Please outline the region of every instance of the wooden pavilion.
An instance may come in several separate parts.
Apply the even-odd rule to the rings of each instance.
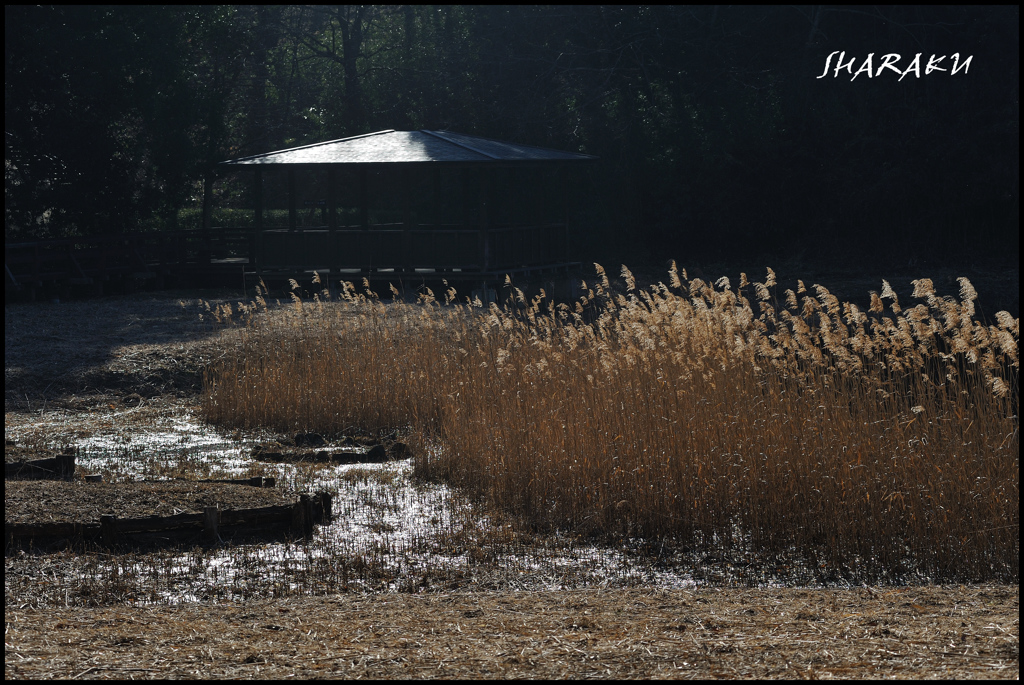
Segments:
[[[559,270],[571,267],[567,228],[567,167],[597,158],[592,156],[492,140],[450,132],[388,130],[226,161],[222,166],[253,172],[254,238],[253,263],[258,274],[304,270],[328,271],[350,277],[435,276],[485,282],[512,274]]]

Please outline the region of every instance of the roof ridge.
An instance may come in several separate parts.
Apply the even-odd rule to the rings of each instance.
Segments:
[[[575,152],[542,146],[515,142],[455,132],[448,132],[459,136],[476,139],[501,145],[507,145],[519,148],[531,149],[588,158],[597,159],[596,156],[585,153]],[[449,139],[443,136],[438,132],[424,131],[442,137],[449,142],[487,155],[487,153]],[[488,155],[496,159],[500,158]]]
[[[491,159],[497,160],[501,158],[497,156],[474,147],[451,139],[439,132],[423,129],[420,131],[439,138],[447,142],[483,155]]]
[[[265,153],[237,158],[220,163],[226,163],[239,162],[298,150],[311,148],[319,146],[349,141],[372,136],[389,133],[395,133],[396,131],[392,129],[378,131],[339,139],[309,144]]]

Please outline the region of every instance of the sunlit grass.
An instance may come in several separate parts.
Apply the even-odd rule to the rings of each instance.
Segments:
[[[445,480],[491,502],[541,531],[559,529],[595,536],[669,536],[688,544],[724,547],[740,543],[765,555],[793,556],[871,577],[917,573],[935,579],[1017,579],[1019,545],[1018,320],[1001,311],[992,325],[975,319],[973,286],[962,278],[960,299],[937,297],[929,279],[914,281],[917,305],[905,308],[885,281],[866,312],[840,301],[821,285],[779,292],[771,269],[764,282],[708,283],[672,269],[668,282],[640,291],[624,267],[625,291],[615,293],[602,268],[573,306],[526,298],[517,289],[505,307],[458,301],[452,289],[439,301],[428,291],[418,304],[386,303],[347,284],[340,295],[270,311],[263,300],[210,312],[219,319],[243,318],[237,345],[205,375],[204,410],[208,420],[225,426],[341,434],[354,425],[366,430],[411,429],[418,476]]]

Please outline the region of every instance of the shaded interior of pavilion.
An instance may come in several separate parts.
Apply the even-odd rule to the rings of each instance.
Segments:
[[[247,235],[251,267],[255,273],[315,271],[363,277],[426,274],[487,281],[519,273],[573,268],[568,228],[570,176],[579,163],[594,157],[451,134],[388,131],[234,160],[222,164],[222,170],[235,173],[234,215],[241,211],[252,217],[242,229]]]

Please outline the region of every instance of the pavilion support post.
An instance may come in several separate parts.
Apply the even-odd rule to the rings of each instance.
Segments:
[[[366,269],[368,276],[377,261],[376,245],[370,241],[372,237],[369,231],[369,186],[368,169],[366,165],[360,165],[358,171],[358,192],[359,224],[362,232],[361,243],[365,252],[364,264],[358,265],[362,268]]]
[[[478,222],[481,238],[481,259],[482,267],[485,272],[490,269],[493,257],[489,232],[491,218],[490,203],[493,192],[493,175],[490,170],[481,170],[479,190],[479,214]]]
[[[368,169],[363,165],[359,170],[359,215],[360,225],[364,230],[368,230],[369,226],[368,211]]]
[[[329,232],[330,258],[332,269],[339,261],[340,248],[337,241],[337,229],[338,225],[336,188],[337,182],[337,171],[335,166],[331,165],[327,171],[327,198],[328,226]]]
[[[561,215],[562,221],[562,238],[559,245],[562,251],[561,259],[558,261],[567,261],[569,253],[569,194],[568,173],[565,168],[558,169],[559,185],[562,207]]]
[[[431,176],[432,186],[432,196],[433,224],[436,230],[441,228],[441,180],[440,169],[437,165],[433,165]]]
[[[402,234],[402,250],[401,261],[404,268],[411,273],[413,256],[412,251],[412,233],[411,186],[411,172],[407,165],[401,168],[401,191],[402,223],[403,227]]]
[[[212,190],[213,180],[211,172],[207,172],[204,176],[203,181],[202,220],[203,246],[203,255],[202,262],[208,265],[212,256],[211,222],[212,202]]]
[[[297,203],[296,180],[296,173],[294,167],[290,166],[287,171],[288,210],[289,212],[289,231],[295,232],[297,226]]]
[[[254,174],[254,235],[253,248],[251,254],[251,259],[255,266],[255,269],[258,279],[261,275],[261,268],[263,252],[263,242],[264,238],[263,231],[264,226],[263,219],[264,215],[263,196],[263,178],[262,169],[256,167]]]
[[[464,166],[460,171],[459,181],[462,187],[460,208],[461,212],[460,222],[466,230],[477,236],[476,254],[471,257],[467,256],[467,260],[475,260],[478,267],[484,271],[484,242],[482,230],[479,221],[478,193],[474,194],[472,169]],[[471,265],[467,263],[463,267]],[[481,182],[478,177],[477,183]]]

